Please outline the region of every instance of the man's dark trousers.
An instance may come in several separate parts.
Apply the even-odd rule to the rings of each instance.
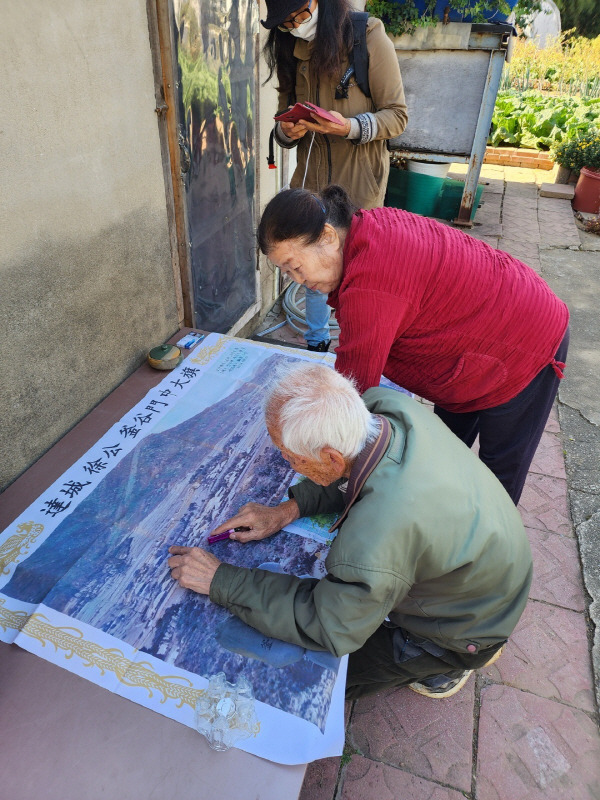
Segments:
[[[401,628],[382,625],[358,651],[350,654],[346,684],[346,699],[351,700],[387,689],[405,686],[411,683],[438,676],[443,676],[442,682],[449,681],[462,675],[465,670],[472,670],[484,666],[505,642],[500,642],[477,653],[460,653],[447,650],[433,643],[413,635]]]

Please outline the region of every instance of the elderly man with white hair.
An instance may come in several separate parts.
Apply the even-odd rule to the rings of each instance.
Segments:
[[[406,686],[433,698],[449,697],[462,687],[473,670],[495,661],[526,605],[532,570],[529,544],[518,512],[496,477],[431,411],[406,395],[389,389],[371,388],[361,398],[349,380],[323,365],[307,365],[288,372],[268,393],[265,418],[271,439],[295,470],[308,478],[289,489],[290,500],[272,508],[250,502],[213,532],[239,527],[249,528],[230,535],[241,542],[265,538],[301,516],[335,512],[337,533],[326,560],[327,576],[318,580],[229,565],[201,548],[171,547],[169,560],[172,576],[181,586],[208,596],[263,634],[311,649],[350,655],[346,691],[349,700],[390,687]]]

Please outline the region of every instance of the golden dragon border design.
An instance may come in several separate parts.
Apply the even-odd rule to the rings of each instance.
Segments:
[[[22,523],[17,527],[16,532],[5,541],[0,547],[0,574],[9,574],[11,570],[11,565],[16,564],[21,556],[27,556],[29,550],[34,541],[40,536],[44,529],[42,524],[31,521]]]
[[[21,630],[27,622],[30,616],[27,611],[14,611],[4,607],[5,600],[0,597],[0,627],[6,631],[9,629],[13,629],[17,631]]]
[[[3,627],[3,615],[11,622],[11,626],[40,642],[43,648],[48,643],[52,644],[57,652],[63,650],[67,660],[76,655],[82,660],[84,667],[91,668],[96,667],[102,675],[111,671],[124,686],[146,689],[151,699],[156,691],[162,695],[161,705],[170,699],[175,700],[177,709],[186,704],[195,710],[198,699],[206,694],[205,690],[194,688],[190,680],[184,676],[172,675],[160,676],[149,661],[133,661],[117,648],[108,648],[86,640],[82,631],[75,627],[67,626],[53,626],[43,614],[35,613],[28,617],[26,612],[11,612],[3,608],[4,600],[0,598],[0,623]],[[251,735],[256,737],[260,730],[260,722],[256,722]]]
[[[175,675],[159,676],[150,662],[146,661],[137,662],[127,658],[123,652],[117,648],[107,648],[85,639],[83,632],[77,628],[68,626],[56,627],[42,614],[34,612],[21,632],[40,642],[44,648],[48,642],[52,644],[56,651],[63,650],[67,660],[76,655],[82,660],[84,667],[96,667],[102,675],[111,672],[126,686],[145,688],[151,698],[156,691],[162,694],[161,704],[170,699],[176,700],[178,709],[185,704],[195,708],[197,699],[204,694],[204,690],[194,689],[188,678]]]

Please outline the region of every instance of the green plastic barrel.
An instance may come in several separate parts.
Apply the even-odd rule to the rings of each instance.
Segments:
[[[402,209],[425,216],[450,220],[455,219],[458,215],[465,182],[448,178],[440,178],[428,175],[392,168],[389,177],[386,195],[385,205]],[[471,215],[473,219],[483,191],[483,185],[478,185]]]
[[[407,201],[406,210],[418,214],[431,217],[436,216],[436,211],[445,179],[416,172],[407,171]]]

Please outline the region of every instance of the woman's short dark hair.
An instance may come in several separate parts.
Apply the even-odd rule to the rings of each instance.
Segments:
[[[351,202],[349,196],[341,186],[329,185],[320,195],[304,189],[292,189],[281,191],[267,204],[260,221],[257,234],[258,242],[261,251],[266,255],[279,242],[294,239],[300,239],[307,245],[317,243],[327,222],[337,229],[345,231],[349,229],[353,216],[357,209]]]

